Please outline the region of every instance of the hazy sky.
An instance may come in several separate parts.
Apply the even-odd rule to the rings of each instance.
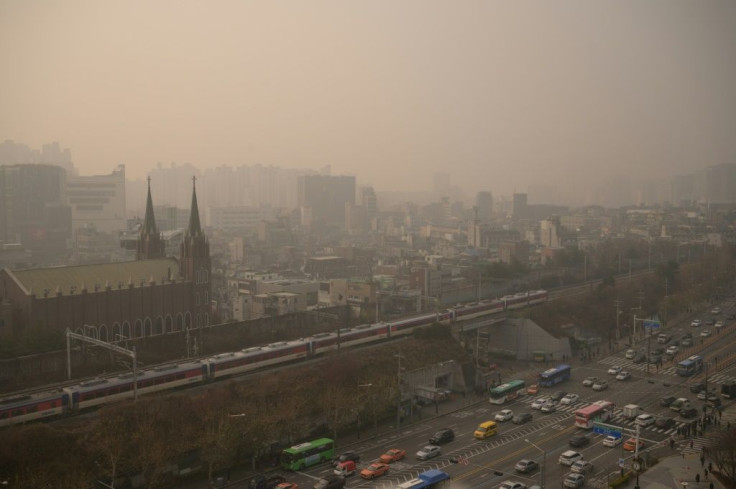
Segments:
[[[0,0],[0,140],[11,139],[37,148],[52,140],[72,149],[74,161],[82,174],[107,174],[119,163],[125,163],[130,177],[140,178],[158,162],[190,162],[201,169],[215,165],[267,164],[291,168],[332,166],[333,174],[352,174],[381,190],[430,188],[432,173],[443,169],[471,193],[482,188],[504,193],[546,183],[566,188],[609,173],[659,175],[690,171],[719,163],[736,163],[736,0],[540,1],[304,1]]]

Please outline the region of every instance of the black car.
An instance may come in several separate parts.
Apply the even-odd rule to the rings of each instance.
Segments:
[[[736,315],[732,314],[728,314],[730,315],[727,315],[726,319],[728,320],[732,320],[736,319]]]
[[[553,401],[558,402],[564,397],[565,397],[567,393],[564,391],[558,391],[549,397],[553,400]]]
[[[703,382],[699,382],[690,386],[690,392],[698,394],[699,393],[704,390],[705,390],[705,385]]]
[[[340,476],[336,476],[332,475],[322,479],[320,479],[313,485],[313,489],[342,489],[345,485],[345,478]]]
[[[512,418],[512,422],[515,424],[523,424],[532,420],[533,418],[532,414],[530,413],[519,413]]]
[[[280,484],[287,480],[282,476],[276,475],[267,477],[261,474],[258,474],[251,479],[248,484],[248,489],[273,489]]]
[[[679,411],[680,416],[687,419],[690,419],[698,416],[698,411],[697,409],[693,407],[688,407],[690,408],[684,408]]]
[[[587,437],[583,435],[574,435],[568,442],[571,447],[583,447],[589,444],[591,440]]]
[[[360,462],[360,455],[352,451],[348,451],[332,458],[332,466],[336,466],[341,463],[347,461]]]
[[[664,407],[668,407],[677,399],[673,396],[665,396],[660,399],[660,405]]]
[[[644,363],[646,360],[646,355],[643,353],[638,353],[633,360],[633,362],[637,364]]]
[[[669,429],[673,427],[674,427],[675,423],[676,423],[674,419],[666,417],[658,417],[655,421],[655,425],[657,428],[664,429]]]
[[[429,443],[433,445],[439,445],[450,442],[454,440],[454,433],[452,429],[443,429],[434,434],[429,440]]]
[[[722,401],[719,397],[715,395],[712,395],[707,397],[707,404],[713,407],[719,407],[722,405]]]

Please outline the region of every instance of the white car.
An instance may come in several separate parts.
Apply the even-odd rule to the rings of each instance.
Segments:
[[[531,407],[533,409],[540,409],[546,404],[553,401],[546,397],[540,397],[532,402]]]
[[[644,427],[652,425],[655,423],[656,419],[652,414],[645,413],[637,416],[635,421],[639,426]]]
[[[699,319],[695,319],[691,322],[691,326],[694,327],[699,327],[702,325],[702,321]]]
[[[679,352],[679,348],[677,346],[673,345],[671,346],[669,346],[666,351],[666,354],[670,355],[674,355],[678,353]]]
[[[426,460],[440,455],[441,451],[441,447],[434,445],[429,445],[424,447],[416,453],[416,458],[420,460]]]
[[[560,404],[570,405],[578,401],[579,399],[579,394],[569,393],[560,400]]]
[[[577,473],[572,472],[564,479],[563,484],[565,488],[575,489],[583,487],[585,483],[585,477],[583,474]]]
[[[519,482],[507,480],[507,481],[502,482],[498,487],[498,489],[526,489],[526,485]]]
[[[711,314],[712,314],[716,315],[721,313],[721,309],[719,307],[715,307],[711,310]]]
[[[598,377],[592,376],[591,376],[584,379],[583,384],[583,386],[589,387],[593,385],[597,380],[598,382]]]
[[[603,390],[608,389],[608,382],[604,380],[600,380],[593,384],[592,389],[596,391],[599,391]]]
[[[577,460],[571,467],[571,471],[576,473],[585,474],[593,472],[594,466],[591,462],[584,460]]]
[[[635,358],[636,354],[636,350],[632,349],[628,349],[625,353],[625,358],[627,359],[631,359]]]
[[[504,409],[506,410],[502,410],[495,415],[494,419],[501,422],[508,421],[512,419],[513,418],[513,414],[512,410]]]
[[[628,380],[631,376],[629,372],[627,371],[621,371],[620,373],[616,375],[615,379],[619,381],[621,381]]]
[[[582,459],[583,457],[581,453],[571,450],[567,450],[560,455],[558,460],[559,464],[563,465],[570,466],[577,461]]]
[[[604,446],[613,448],[621,444],[622,442],[622,437],[616,437],[609,435],[602,442]]]
[[[710,337],[711,335],[711,334],[710,330],[706,330],[708,329],[701,331],[701,332],[700,336],[704,338]]]
[[[724,325],[724,322],[721,320],[717,320],[714,326],[717,330],[721,329]]]
[[[608,374],[612,375],[616,375],[622,371],[622,367],[618,366],[613,366],[608,370]]]
[[[550,401],[550,402],[544,404],[541,408],[541,412],[546,413],[552,413],[556,411],[556,405],[554,402]]]

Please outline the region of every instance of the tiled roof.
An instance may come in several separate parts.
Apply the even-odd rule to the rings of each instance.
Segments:
[[[26,293],[32,292],[38,297],[43,297],[46,291],[51,297],[55,295],[58,288],[65,296],[73,292],[78,295],[84,286],[88,293],[94,293],[97,286],[99,292],[103,292],[108,283],[114,289],[122,287],[127,287],[130,281],[136,288],[147,284],[152,280],[159,284],[170,275],[172,279],[179,279],[179,263],[175,258],[158,259],[91,265],[30,269],[9,271],[10,276],[15,278]]]

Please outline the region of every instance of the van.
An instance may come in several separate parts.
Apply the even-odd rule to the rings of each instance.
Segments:
[[[482,423],[478,426],[474,432],[474,437],[477,439],[484,439],[488,438],[497,434],[497,426],[496,422],[492,421],[487,421]]]
[[[673,410],[675,411],[679,411],[684,408],[689,408],[690,406],[689,400],[685,398],[679,398],[672,402],[669,407]]]

